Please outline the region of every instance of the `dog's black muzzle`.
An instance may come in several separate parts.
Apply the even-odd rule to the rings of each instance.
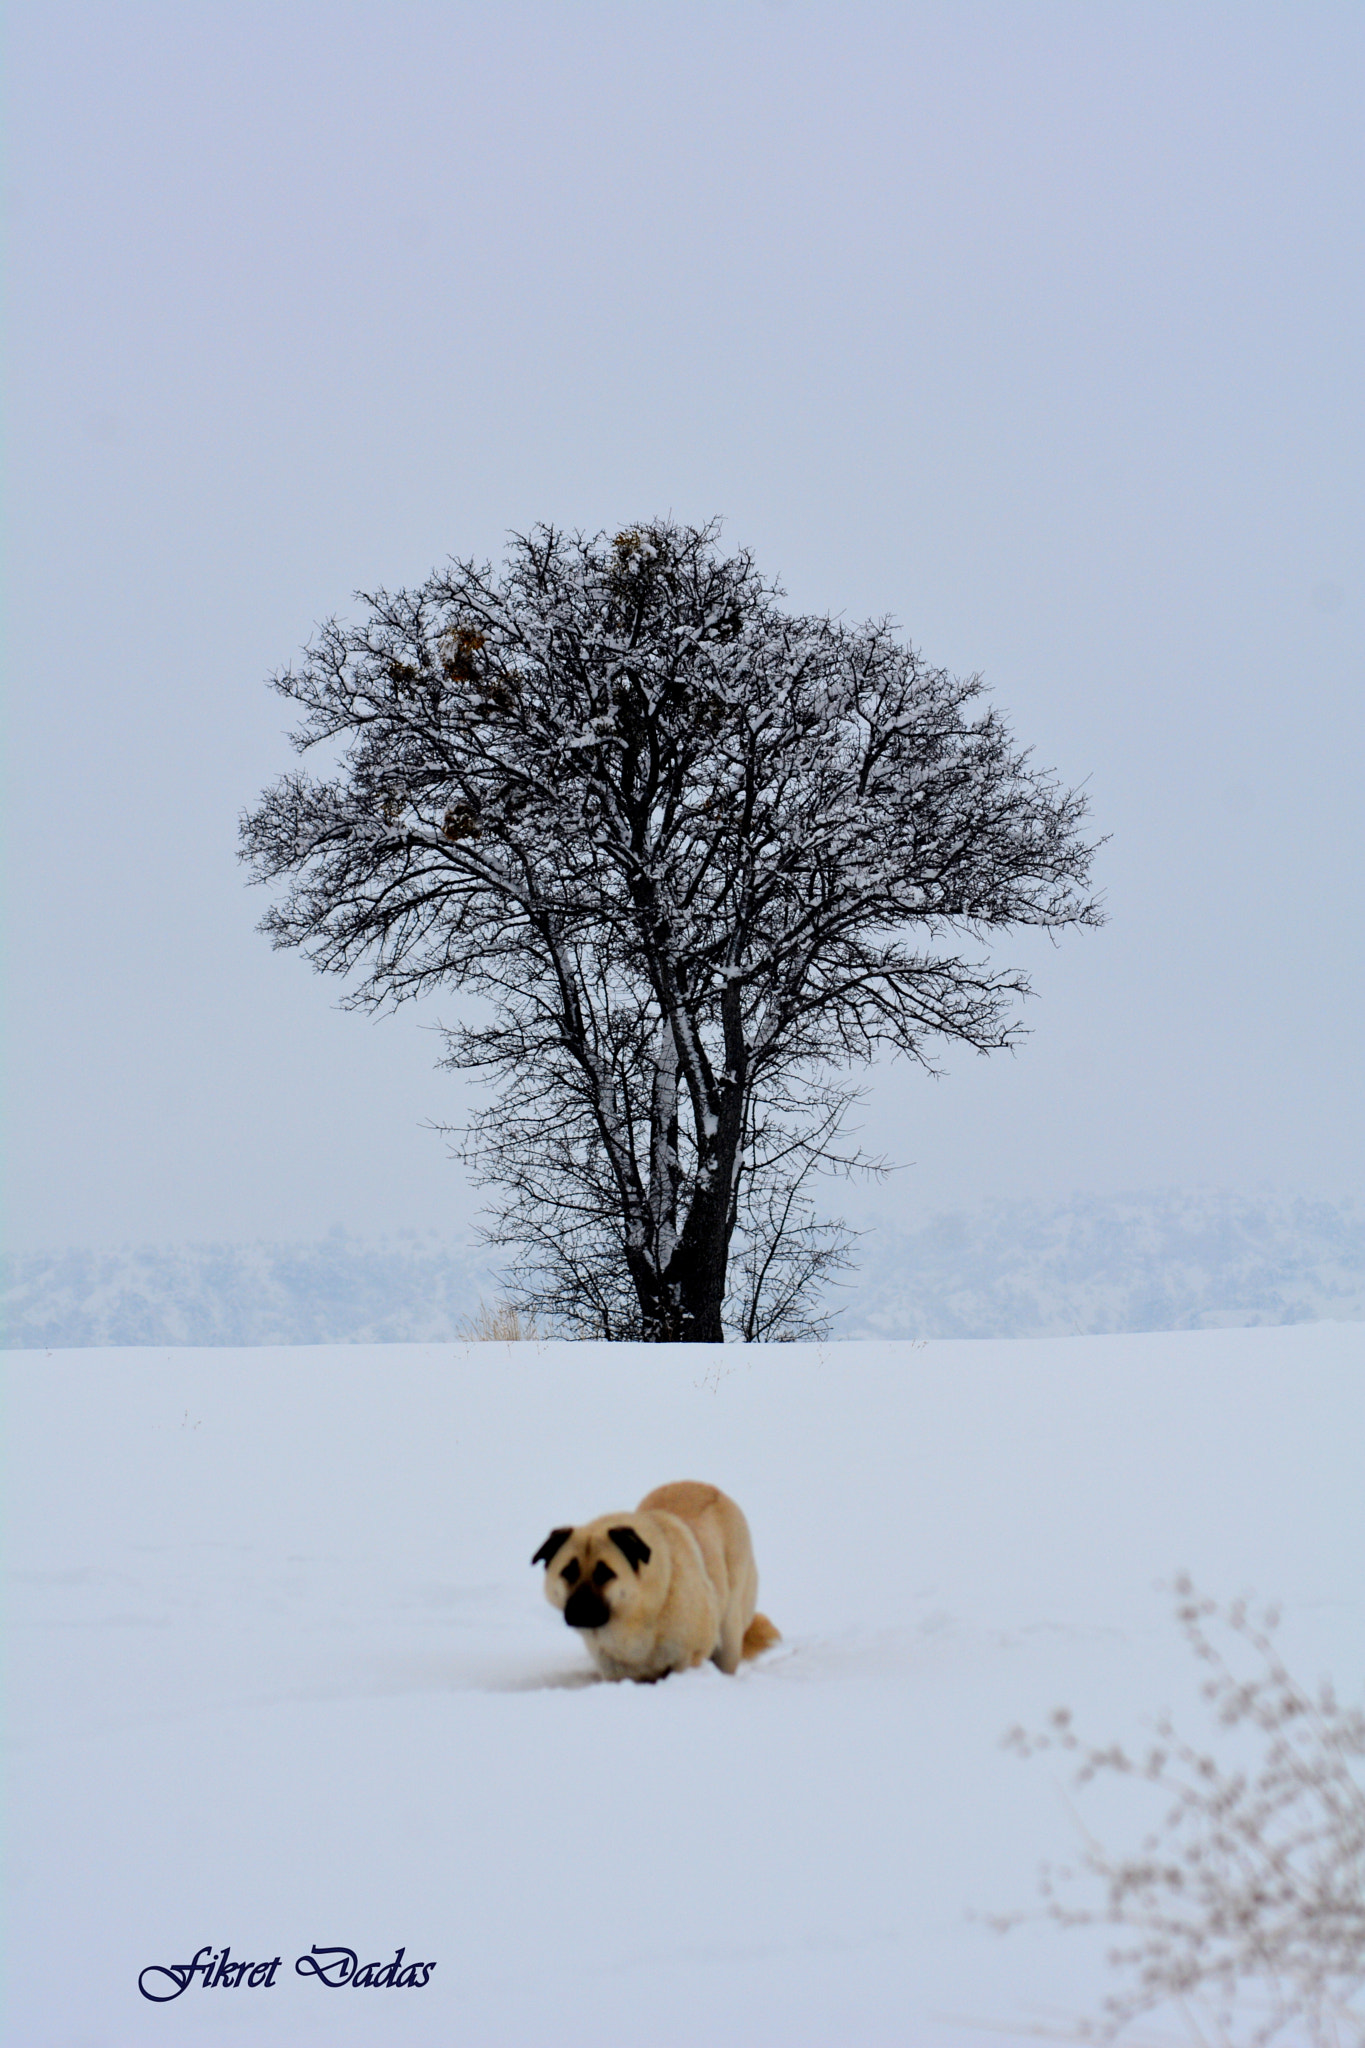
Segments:
[[[565,1620],[569,1626],[580,1629],[595,1629],[603,1626],[610,1620],[610,1610],[597,1589],[589,1581],[578,1585],[570,1596],[563,1611]]]

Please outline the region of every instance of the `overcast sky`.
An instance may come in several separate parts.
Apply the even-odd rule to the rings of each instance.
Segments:
[[[1362,160],[1365,9],[1344,4],[744,4],[417,4],[153,4],[10,5],[9,1235],[19,1247],[459,1226],[477,1203],[424,1121],[461,1114],[428,1025],[455,1001],[373,1022],[336,1011],[339,988],[266,944],[234,854],[237,813],[292,761],[265,678],[360,587],[418,581],[449,553],[499,557],[509,529],[719,515],[800,608],[895,616],[932,663],[981,673],[1041,763],[1090,788],[1111,923],[1052,947],[1003,944],[997,959],[1036,968],[1031,1039],[1015,1057],[952,1057],[940,1083],[891,1066],[875,1074],[867,1127],[907,1167],[870,1205],[919,1212],[983,1197],[1194,1184],[1351,1193],[1365,1148],[1361,1124]]]

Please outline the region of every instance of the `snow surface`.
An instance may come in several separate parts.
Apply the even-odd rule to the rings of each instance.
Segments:
[[[7,1359],[10,1794],[8,2040],[27,2048],[127,2048],[144,2042],[506,2044],[511,2048],[1007,2042],[1093,2012],[1107,1983],[1100,1945],[1042,1924],[1001,1936],[968,1915],[1029,1906],[1038,1862],[1076,1848],[1075,1799],[1047,1758],[1023,1764],[999,1740],[1065,1701],[1096,1736],[1132,1739],[1163,1705],[1198,1729],[1197,1681],[1160,1584],[1187,1567],[1207,1592],[1279,1598],[1290,1668],[1359,1696],[1365,1676],[1365,1329],[1318,1326],[1051,1340],[652,1350],[584,1344],[14,1353]],[[591,1683],[583,1649],[544,1602],[530,1555],[553,1524],[629,1505],[661,1480],[714,1479],[745,1506],[781,1648],[729,1680],[710,1667],[651,1688]],[[193,1990],[161,2007],[137,1995],[138,1970],[227,1944],[240,1959],[284,1958],[274,1989]],[[314,1943],[437,1962],[429,1987],[409,1994],[328,1989],[291,1968]],[[1111,1797],[1100,1818],[1112,1848],[1138,1835],[1137,1816]],[[1181,2039],[1173,2019],[1141,2038]]]

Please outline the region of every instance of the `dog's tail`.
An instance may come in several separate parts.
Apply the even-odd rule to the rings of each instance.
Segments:
[[[755,1613],[743,1637],[741,1655],[744,1660],[755,1658],[781,1640],[780,1632],[763,1613]]]

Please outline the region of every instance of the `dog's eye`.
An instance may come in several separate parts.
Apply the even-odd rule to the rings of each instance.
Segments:
[[[600,1561],[595,1568],[592,1575],[593,1583],[599,1588],[603,1587],[617,1576],[613,1569],[604,1561]]]
[[[573,1585],[578,1579],[580,1575],[580,1566],[577,1559],[571,1559],[561,1572],[561,1576],[568,1584]]]

